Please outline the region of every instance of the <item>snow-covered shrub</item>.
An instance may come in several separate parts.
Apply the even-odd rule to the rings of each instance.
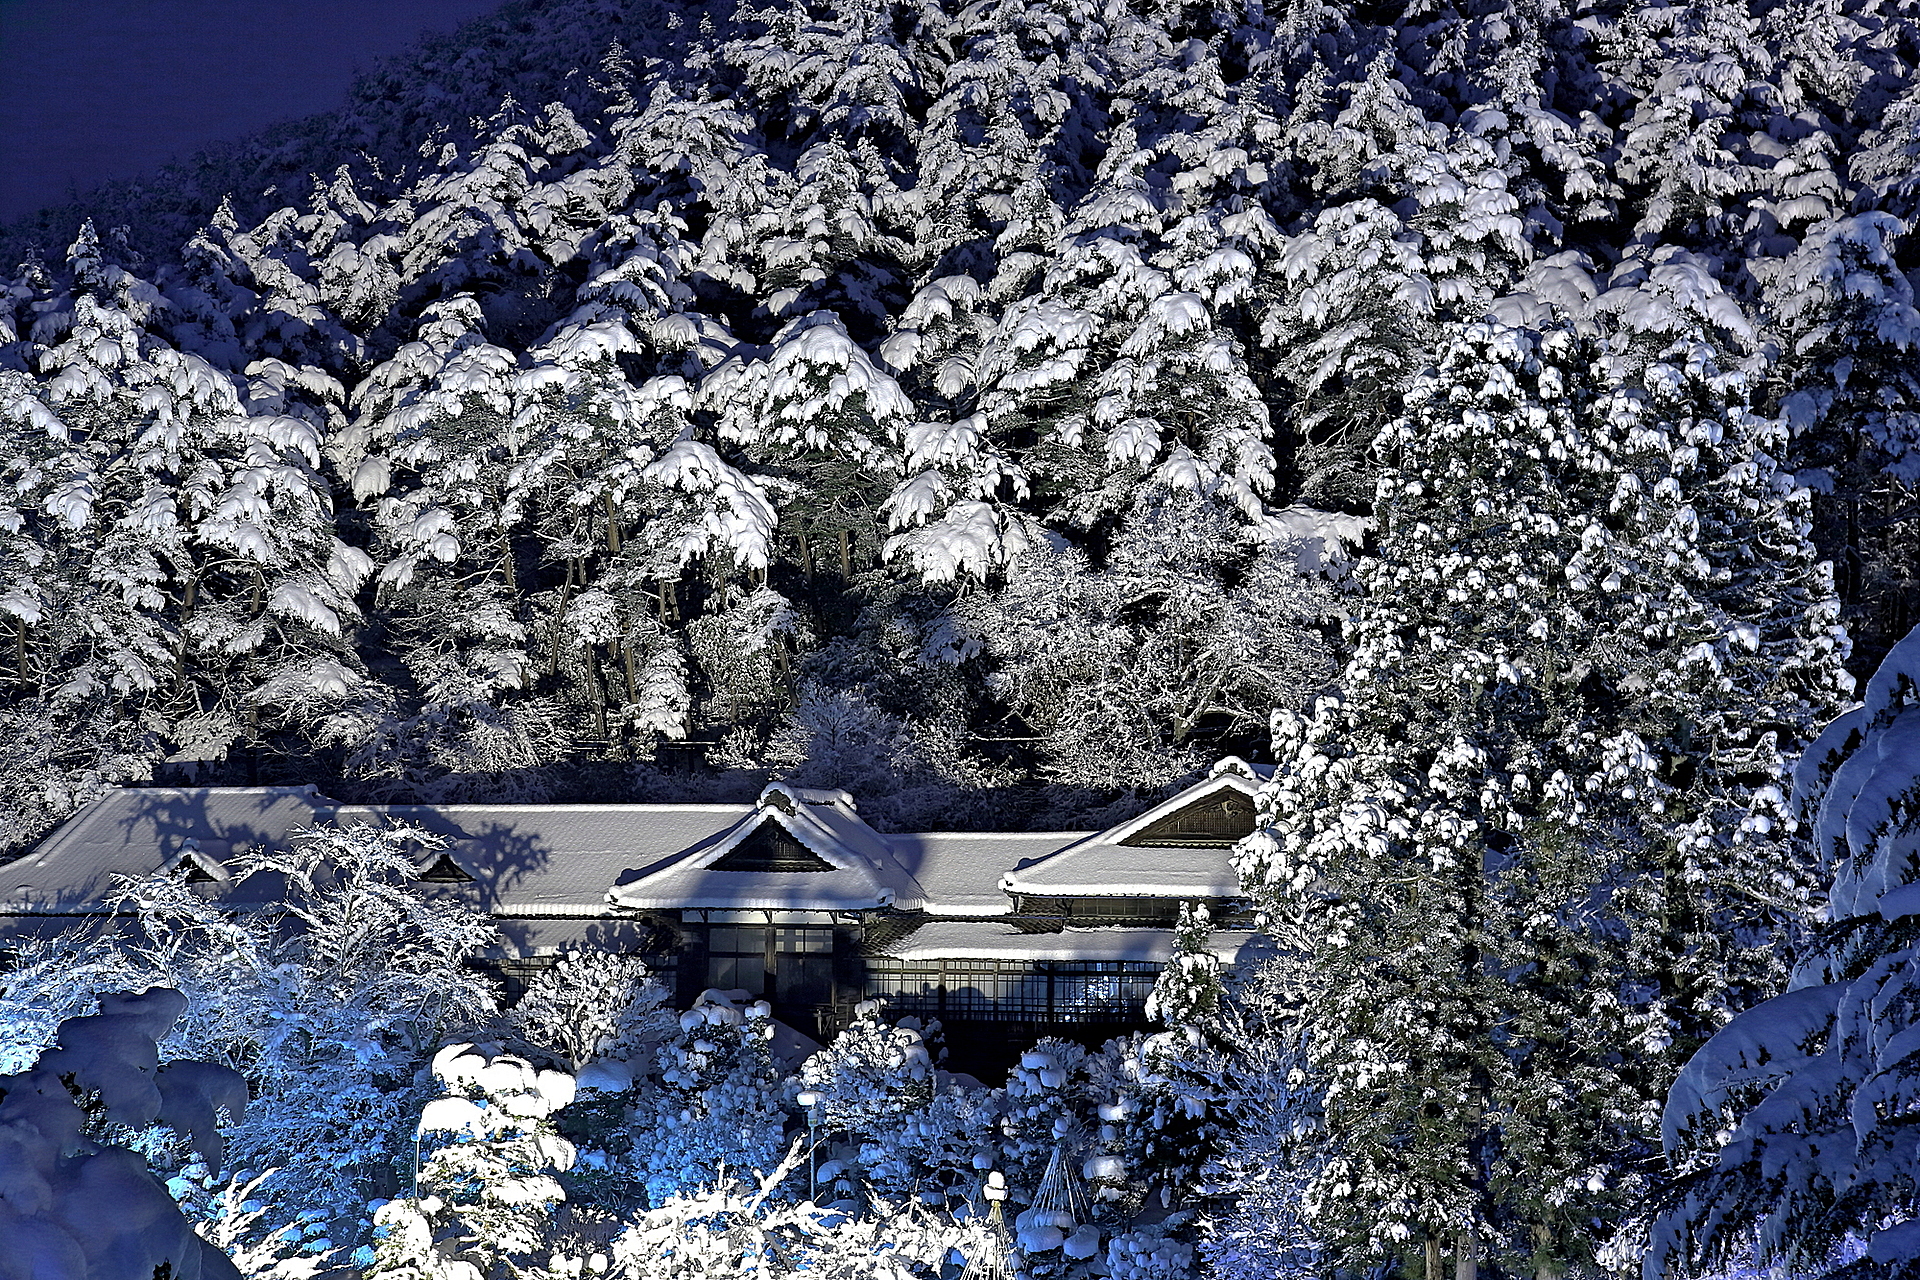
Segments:
[[[883,1199],[911,1198],[928,1205],[944,1205],[963,1215],[978,1206],[978,1196],[986,1171],[999,1167],[998,1126],[1005,1113],[1001,1092],[938,1077],[935,1092],[926,1105],[901,1115],[895,1123],[877,1127],[859,1136],[858,1162],[871,1188]]]
[[[660,1048],[679,1033],[677,1018],[667,1003],[669,992],[637,957],[592,952],[572,953],[537,978],[504,1020],[531,1045],[556,1055],[576,1073],[580,1095],[558,1118],[563,1134],[579,1148],[578,1159],[566,1183],[574,1196],[593,1199],[611,1212],[634,1202],[637,1188],[624,1167],[633,1140],[626,1118],[640,1091],[651,1087]]]
[[[652,1053],[674,1025],[674,1017],[665,1007],[671,994],[639,957],[590,951],[570,953],[535,979],[507,1017],[510,1024],[533,1044],[564,1057],[576,1073],[596,1059],[605,1058],[628,1064]]]
[[[817,1123],[828,1128],[857,1133],[875,1133],[899,1122],[907,1113],[925,1107],[933,1095],[934,1068],[921,1036],[913,1027],[887,1023],[881,1017],[881,1002],[869,1000],[856,1005],[854,1020],[822,1051],[806,1059],[797,1077],[811,1101],[803,1099],[802,1104],[817,1110]]]
[[[954,1272],[977,1242],[977,1232],[913,1203],[875,1203],[869,1212],[856,1214],[799,1200],[784,1186],[805,1163],[804,1141],[796,1139],[776,1166],[749,1179],[731,1167],[714,1186],[690,1188],[667,1196],[625,1230],[614,1243],[612,1275],[619,1280],[766,1280],[795,1275],[832,1280],[921,1280]]]
[[[992,693],[1040,737],[1047,775],[1070,786],[1155,788],[1189,774],[1201,761],[1191,740],[1204,721],[1245,728],[1259,724],[1277,706],[1294,706],[1332,675],[1331,660],[1315,627],[1334,608],[1325,584],[1301,574],[1288,556],[1256,548],[1237,512],[1180,490],[1153,489],[1127,512],[1103,566],[1063,539],[1037,544],[1012,560],[1002,589],[963,596],[952,608],[956,643],[985,656]]]
[[[444,1047],[433,1056],[432,1069],[448,1092],[424,1108],[416,1128],[419,1139],[445,1142],[421,1158],[412,1195],[388,1201],[377,1210],[372,1276],[404,1280],[502,1280],[540,1274],[534,1256],[548,1262],[552,1253],[552,1209],[567,1198],[554,1174],[572,1167],[575,1149],[555,1132],[552,1115],[573,1100],[576,1082],[568,1072],[537,1069],[524,1059],[491,1051],[493,1047],[460,1043]]]
[[[271,1170],[244,1180],[238,1175],[232,1176],[202,1204],[188,1210],[201,1237],[227,1254],[244,1280],[309,1280],[324,1266],[324,1251],[303,1248],[299,1223],[270,1224],[267,1206],[254,1195],[275,1173]],[[179,1196],[178,1177],[169,1181],[169,1189]],[[211,1174],[202,1175],[202,1182],[215,1182]],[[183,1174],[199,1171],[191,1165]]]
[[[641,1091],[628,1116],[628,1166],[653,1205],[690,1188],[715,1186],[724,1169],[774,1169],[785,1146],[786,1099],[768,1046],[773,1033],[770,1007],[761,1001],[740,1009],[720,992],[709,990],[679,1017],[679,1034],[658,1050],[658,1086]]]
[[[6,943],[5,972],[0,974],[0,1074],[25,1070],[45,1047],[53,1042],[60,1022],[80,1015],[92,1007],[100,994],[137,985],[144,974],[141,966],[122,949],[102,939],[72,935],[50,939],[18,938]]]
[[[1065,1039],[1045,1038],[1025,1052],[1009,1072],[1004,1089],[1004,1115],[1000,1123],[1000,1167],[1014,1186],[1030,1193],[1038,1185],[1056,1150],[1084,1142],[1085,1117],[1092,1111],[1088,1050]]]
[[[1194,1275],[1195,1250],[1193,1245],[1175,1237],[1171,1232],[1184,1224],[1187,1214],[1175,1214],[1155,1224],[1117,1233],[1108,1244],[1105,1255],[1106,1266],[1111,1280],[1183,1280]]]
[[[1146,1204],[1168,1209],[1188,1200],[1202,1165],[1216,1152],[1230,1121],[1220,1108],[1223,1056],[1210,1045],[1193,1043],[1178,1030],[1113,1039],[1089,1060],[1090,1087],[1098,1101],[1083,1170],[1098,1198],[1131,1213]]]
[[[178,992],[156,986],[140,994],[102,994],[97,1014],[61,1021],[56,1040],[26,1071],[0,1077],[0,1276],[10,1280],[63,1280],[67,1277],[145,1277],[165,1273],[182,1280],[237,1280],[239,1273],[220,1248],[197,1237],[164,1185],[135,1153],[106,1139],[113,1127],[168,1126],[216,1166],[222,1157],[221,1113],[238,1120],[247,1105],[246,1082],[232,1069],[204,1061],[159,1061],[158,1043],[188,1004]]]

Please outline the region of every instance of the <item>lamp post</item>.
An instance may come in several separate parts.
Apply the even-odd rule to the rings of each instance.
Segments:
[[[809,1140],[810,1201],[817,1203],[818,1154],[817,1147],[817,1126],[818,1120],[817,1107],[823,1099],[817,1091],[807,1090],[796,1095],[796,1102],[806,1109]]]

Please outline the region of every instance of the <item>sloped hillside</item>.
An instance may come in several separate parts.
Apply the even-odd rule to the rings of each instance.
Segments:
[[[1914,620],[1919,462],[1912,297],[1920,48],[1911,12],[1890,3],[1418,7],[872,3],[698,9],[555,0],[515,4],[363,82],[345,111],[273,133],[144,188],[110,191],[69,248],[25,261],[0,296],[1,615],[8,840],[29,836],[104,781],[149,775],[303,779],[379,795],[692,794],[717,770],[784,770],[874,796],[882,822],[996,825],[1173,781],[1220,750],[1260,751],[1272,710],[1295,707],[1334,678],[1344,563],[1364,546],[1386,455],[1373,444],[1437,354],[1486,317],[1704,369],[1722,405],[1783,421],[1778,472],[1814,490],[1810,528],[1866,667]],[[51,214],[12,240],[63,229]]]

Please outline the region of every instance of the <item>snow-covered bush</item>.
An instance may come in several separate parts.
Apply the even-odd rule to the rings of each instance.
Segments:
[[[226,1253],[244,1280],[310,1280],[324,1265],[325,1251],[304,1248],[300,1223],[273,1224],[268,1218],[268,1206],[254,1195],[274,1175],[272,1170],[244,1180],[234,1174],[201,1204],[185,1207],[200,1236]],[[169,1188],[179,1199],[184,1176],[169,1180]],[[212,1174],[202,1174],[201,1182],[216,1183]],[[182,1173],[198,1172],[193,1165]]]
[[[417,886],[417,860],[443,844],[432,834],[408,827],[319,828],[299,834],[288,849],[251,851],[230,864],[237,881],[260,875],[284,879],[287,917],[280,919],[212,904],[171,873],[119,885],[119,900],[137,911],[143,940],[130,950],[132,964],[177,986],[188,1003],[168,1045],[242,1067],[256,1098],[231,1138],[236,1159],[247,1167],[280,1171],[261,1191],[284,1222],[306,1211],[357,1218],[369,1194],[391,1193],[407,1139],[408,1117],[421,1105],[414,1076],[446,1029],[493,1015],[492,989],[464,963],[496,935],[476,911]]]
[[[627,1065],[651,1054],[674,1026],[673,1014],[664,1007],[671,994],[639,957],[587,951],[569,953],[533,981],[509,1014],[508,1022],[533,1044],[564,1057],[576,1073],[598,1058],[607,1058]]]
[[[1204,722],[1246,728],[1263,720],[1275,706],[1295,706],[1332,675],[1331,659],[1315,627],[1334,607],[1326,585],[1302,575],[1287,555],[1258,547],[1235,511],[1183,491],[1155,489],[1126,514],[1103,565],[1063,539],[1037,544],[1012,560],[1001,590],[963,596],[952,609],[956,638],[985,655],[992,693],[1041,740],[1047,776],[1074,786],[1162,786],[1197,768],[1201,760],[1191,741]]]
[[[137,985],[145,970],[121,948],[101,939],[73,935],[48,939],[20,938],[7,942],[4,973],[0,973],[0,1074],[25,1070],[55,1037],[60,1022],[89,1010],[101,994]]]
[[[653,1205],[692,1188],[716,1186],[726,1169],[774,1169],[785,1146],[786,1099],[768,1047],[773,1033],[770,1007],[761,1001],[739,1008],[721,992],[709,990],[679,1017],[679,1034],[658,1049],[658,1085],[641,1091],[628,1115],[629,1149],[626,1162]]]
[[[1172,1230],[1184,1224],[1185,1214],[1175,1214],[1153,1225],[1117,1233],[1108,1244],[1105,1253],[1107,1271],[1112,1280],[1184,1280],[1194,1274],[1195,1249],[1193,1245],[1174,1236]]]
[[[933,1098],[934,1066],[917,1028],[884,1022],[879,1001],[865,1001],[856,1006],[855,1018],[822,1052],[814,1054],[803,1063],[797,1079],[807,1093],[801,1104],[816,1112],[816,1123],[831,1129],[862,1133],[878,1132],[902,1120],[907,1113],[923,1108]]]
[[[689,1189],[669,1195],[625,1230],[614,1243],[612,1275],[621,1280],[766,1280],[795,1275],[832,1280],[921,1280],[954,1273],[978,1245],[978,1232],[913,1203],[877,1203],[865,1214],[796,1199],[786,1184],[806,1162],[803,1143],[797,1138],[776,1166],[749,1179],[732,1168],[714,1186]]]
[[[573,1166],[575,1148],[556,1133],[551,1116],[574,1100],[575,1080],[568,1072],[537,1069],[524,1059],[491,1051],[494,1047],[460,1043],[444,1047],[433,1056],[432,1070],[447,1092],[424,1108],[416,1131],[420,1141],[443,1141],[420,1159],[412,1195],[390,1200],[377,1209],[372,1276],[401,1280],[513,1280],[532,1275],[565,1274],[552,1252],[552,1209],[567,1198],[555,1174]]]
[[[102,994],[98,1014],[62,1020],[55,1043],[25,1071],[0,1077],[0,1276],[10,1280],[64,1280],[89,1276],[130,1280],[168,1274],[180,1280],[237,1280],[239,1273],[221,1249],[197,1236],[163,1185],[138,1155],[106,1137],[117,1127],[168,1126],[216,1166],[222,1158],[221,1118],[240,1119],[248,1098],[241,1075],[219,1064],[189,1060],[160,1063],[157,1044],[188,1005],[179,992],[156,987],[139,994]]]

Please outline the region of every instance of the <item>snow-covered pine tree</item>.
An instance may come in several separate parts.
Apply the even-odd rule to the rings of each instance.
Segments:
[[[519,355],[485,340],[481,303],[471,295],[455,294],[428,305],[413,339],[370,373],[353,392],[359,413],[352,434],[370,445],[351,478],[356,496],[371,506],[379,539],[379,605],[385,630],[420,694],[418,703],[340,730],[354,735],[354,771],[415,787],[438,775],[524,770],[560,755],[568,737],[549,702],[531,694],[535,662],[520,599],[518,534],[525,512],[509,498],[513,465],[527,444],[514,410]]]
[[[1915,1200],[1914,1136],[1904,1120],[1920,1087],[1910,1052],[1920,997],[1916,984],[1915,857],[1920,854],[1920,629],[1892,648],[1868,684],[1864,705],[1838,717],[1808,749],[1794,772],[1793,803],[1832,879],[1825,919],[1799,955],[1788,991],[1738,1016],[1689,1061],[1668,1097],[1663,1130],[1670,1153],[1685,1173],[1653,1228],[1649,1265],[1658,1270],[1748,1262],[1810,1274],[1839,1267],[1850,1244],[1864,1244],[1864,1256],[1846,1263],[1843,1274],[1882,1277],[1909,1275],[1920,1252],[1920,1232],[1904,1209]]]
[[[1781,357],[1770,368],[1781,413],[1794,430],[1787,457],[1815,487],[1815,544],[1833,561],[1849,624],[1865,650],[1875,654],[1914,624],[1914,601],[1920,589],[1920,563],[1914,555],[1916,495],[1920,495],[1920,376],[1914,373],[1914,352],[1920,344],[1920,312],[1915,309],[1912,284],[1897,262],[1907,226],[1887,212],[1876,210],[1821,220],[1767,280],[1768,320],[1781,339]]]
[[[1806,904],[1808,859],[1782,808],[1783,754],[1808,736],[1848,688],[1830,583],[1804,537],[1806,497],[1774,469],[1782,427],[1747,410],[1743,380],[1720,370],[1697,332],[1659,349],[1485,324],[1466,327],[1380,439],[1379,544],[1356,573],[1366,593],[1352,623],[1343,697],[1277,720],[1277,774],[1260,801],[1267,828],[1242,844],[1239,866],[1293,954],[1323,1128],[1309,1145],[1306,1209],[1325,1242],[1346,1260],[1451,1252],[1469,1270],[1478,1251],[1552,1275],[1580,1264],[1638,1194],[1662,1090],[1688,1050],[1780,979],[1772,945]]]
[[[1260,337],[1274,352],[1273,368],[1281,387],[1286,444],[1302,497],[1325,506],[1365,501],[1372,484],[1366,449],[1378,422],[1399,413],[1401,396],[1431,360],[1442,321],[1475,319],[1533,254],[1494,146],[1470,131],[1429,120],[1398,77],[1393,55],[1380,53],[1363,77],[1327,92],[1303,93],[1290,124],[1288,144],[1311,175],[1321,206],[1310,225],[1287,237],[1275,257],[1278,269],[1262,287]]]
[[[363,694],[368,680],[352,645],[360,614],[354,596],[371,568],[366,556],[339,539],[321,455],[323,431],[306,417],[250,411],[229,376],[154,337],[147,325],[165,304],[152,287],[101,257],[98,244],[84,237],[73,250],[77,297],[40,360],[42,380],[9,372],[0,399],[10,427],[6,459],[14,508],[0,553],[9,575],[1,599],[15,624],[10,667],[16,686],[114,725],[154,715],[175,744],[194,756],[219,758],[235,742],[256,746],[273,730]]]

